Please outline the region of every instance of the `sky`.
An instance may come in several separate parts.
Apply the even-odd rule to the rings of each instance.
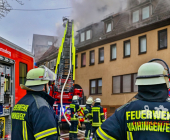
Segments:
[[[63,33],[64,29],[62,26],[62,20],[63,16],[69,16],[70,19],[74,19],[75,23],[75,31],[85,27],[90,24],[101,21],[103,18],[112,13],[113,14],[118,13],[121,8],[121,6],[124,7],[127,0],[20,0],[24,3],[21,5],[15,0],[7,0],[13,9],[52,9],[70,7],[72,7],[68,9],[43,11],[20,11],[12,10],[4,17],[0,21],[0,36],[17,45],[31,52],[32,46],[32,42],[33,34],[37,34],[55,36],[62,38]]]
[[[71,9],[65,9],[63,10],[40,11],[19,11],[11,10],[6,16],[1,19],[0,20],[0,36],[17,45],[29,51],[31,51],[33,34],[39,34],[46,35],[57,36],[57,30],[58,24],[62,23],[62,17],[65,16],[69,16],[71,12]],[[70,3],[69,0],[23,0],[24,5],[20,5],[19,3],[14,0],[7,0],[10,5],[11,5],[13,9],[52,9],[57,8],[70,7]],[[58,27],[62,28],[61,26]]]

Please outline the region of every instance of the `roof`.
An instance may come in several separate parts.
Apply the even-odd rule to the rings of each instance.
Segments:
[[[7,45],[7,46],[19,51],[31,57],[34,57],[34,55],[30,52],[22,48],[7,40],[1,37],[0,38],[0,43]]]
[[[41,58],[36,62],[38,63],[43,62],[48,59],[48,57],[55,55],[56,56],[58,52],[58,48],[53,45],[41,56],[43,57],[39,57]]]
[[[88,40],[83,42],[79,42],[79,39],[80,35],[78,34],[76,35],[75,40],[75,45],[78,50],[76,51],[78,52],[86,50],[92,48],[109,43],[113,42],[117,40],[129,37],[133,35],[139,34],[145,31],[145,32],[151,30],[168,25],[170,24],[169,20],[166,19],[170,19],[170,2],[167,1],[169,0],[151,0],[153,1],[146,0],[142,2],[137,5],[135,4],[132,8],[132,6],[124,11],[120,12],[119,13],[104,19],[108,19],[113,20],[113,24],[114,28],[111,32],[107,33],[104,32],[105,28],[103,20],[95,24],[96,25],[93,24],[91,28],[92,32],[92,38]],[[131,19],[131,15],[132,11],[143,7],[148,5],[152,6],[153,12],[150,18],[141,21],[136,23],[132,23]],[[83,28],[82,32],[86,30]],[[81,30],[79,30],[79,33],[81,33]],[[162,23],[160,25],[160,22],[164,22]],[[132,3],[133,0],[131,0]],[[154,27],[151,26],[155,25],[154,26]]]

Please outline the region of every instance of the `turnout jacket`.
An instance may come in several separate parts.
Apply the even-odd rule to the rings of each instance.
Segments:
[[[168,101],[160,102],[153,102],[140,100],[136,100],[122,106],[116,110],[114,114],[110,117],[101,125],[96,132],[97,132],[97,139],[118,140],[169,140],[170,138],[170,121],[169,123],[170,117],[170,104]]]
[[[91,105],[87,104],[86,103],[86,107],[84,111],[84,116],[85,118],[84,123],[90,123],[90,117]]]
[[[81,108],[79,104],[75,101],[71,101],[73,102],[70,104],[71,115],[71,119],[69,120],[74,121],[78,121],[78,116],[77,112],[81,110]]]
[[[50,96],[44,92],[39,92],[27,91],[27,94],[14,106],[13,111],[11,115],[12,121],[12,140],[58,140],[59,130],[58,121],[58,117],[55,113],[52,107],[55,100]]]
[[[91,108],[90,112],[91,116],[90,116],[92,124],[92,127],[99,127],[105,120],[104,116],[103,109],[100,105],[100,104],[95,103],[93,107]]]

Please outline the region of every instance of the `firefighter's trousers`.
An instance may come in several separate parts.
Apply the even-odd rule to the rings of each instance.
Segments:
[[[91,130],[92,126],[91,128],[91,123],[85,123],[86,130],[85,133],[85,140],[90,140]]]
[[[71,121],[71,124],[69,134],[69,139],[73,140],[77,139],[78,127],[78,121]]]
[[[92,127],[93,139],[94,140],[98,139],[96,137],[96,130],[99,128],[97,127]]]

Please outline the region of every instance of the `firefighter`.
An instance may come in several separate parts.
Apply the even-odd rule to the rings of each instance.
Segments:
[[[169,124],[170,116],[170,104],[167,100],[168,96],[169,80],[169,69],[167,65],[163,60],[158,59],[154,59],[140,66],[136,80],[136,85],[138,85],[138,93],[135,97],[136,99],[124,105],[116,110],[114,114],[105,121],[97,131],[97,139],[128,140],[170,140],[170,122]]]
[[[50,91],[49,84],[48,86],[49,81],[51,81],[55,80],[55,74],[50,70],[44,66],[39,66],[41,67],[30,70],[27,74],[27,79],[25,85],[20,85],[22,89],[26,90],[27,94],[14,106],[13,111],[11,115],[12,121],[12,140],[55,140],[59,139],[59,134],[58,117],[55,113],[53,109],[53,106],[55,99],[48,95]]]
[[[93,139],[96,139],[96,133],[95,135],[97,128],[98,130],[99,125],[100,127],[101,125],[105,120],[104,116],[103,109],[100,105],[101,103],[101,99],[100,98],[96,98],[95,100],[95,104],[94,105],[91,109],[90,113],[91,115],[90,116],[92,123],[92,127]]]
[[[74,95],[72,99],[72,103],[70,105],[71,115],[71,119],[70,120],[71,124],[69,134],[69,140],[77,140],[78,126],[78,120],[79,122],[78,117],[78,111],[82,110],[81,109],[81,107],[79,105],[79,96],[75,95]]]
[[[85,132],[85,140],[90,140],[91,131],[91,127],[90,114],[93,101],[93,98],[91,97],[89,97],[86,102],[86,109],[84,110],[84,114],[85,120],[84,121],[86,129]]]

